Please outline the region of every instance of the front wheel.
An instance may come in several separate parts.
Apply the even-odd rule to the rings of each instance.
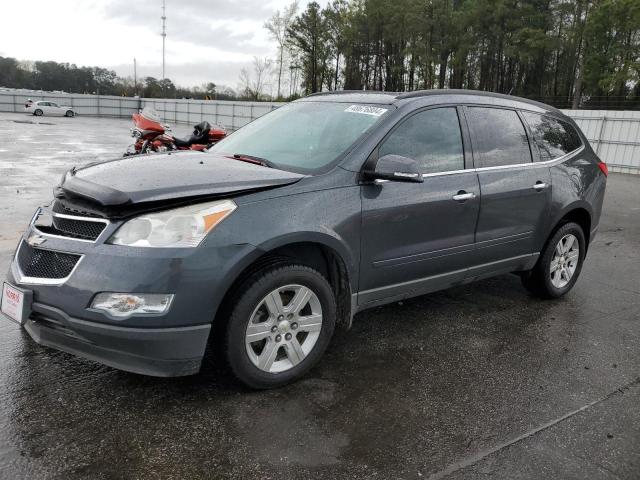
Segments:
[[[66,110],[65,116],[68,117],[73,117],[75,115],[73,111],[69,110],[67,112]]]
[[[568,292],[574,286],[581,271],[586,251],[586,242],[583,230],[578,224],[570,222],[563,225],[554,233],[545,246],[535,267],[529,272],[522,275],[522,283],[531,292],[544,298],[559,298]]]
[[[41,109],[37,109],[34,111],[34,115],[37,116],[41,116],[43,115],[43,111]]]
[[[247,386],[258,389],[278,387],[298,379],[317,363],[328,345],[334,330],[336,315],[336,306],[334,294],[327,280],[317,271],[304,265],[292,264],[279,264],[253,274],[236,291],[241,292],[234,300],[226,333],[226,359],[236,377]]]

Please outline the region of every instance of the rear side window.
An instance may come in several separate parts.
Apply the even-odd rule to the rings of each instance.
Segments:
[[[505,166],[532,162],[531,153],[525,128],[516,112],[512,110],[501,109],[497,108],[469,107],[467,113],[473,135],[473,146],[477,161],[475,166],[479,168],[498,166]]]
[[[540,161],[548,161],[562,156],[575,150],[580,147],[582,143],[578,134],[574,128],[568,123],[552,117],[528,112],[522,112],[524,117],[530,128],[533,134],[534,139],[540,151]]]
[[[464,169],[464,159],[462,139],[457,112],[455,108],[446,107],[423,111],[411,116],[398,126],[386,139],[379,148],[379,156],[394,154],[414,159],[419,163],[422,173],[437,173]]]

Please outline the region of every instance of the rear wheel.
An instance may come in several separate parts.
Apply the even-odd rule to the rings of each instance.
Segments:
[[[67,112],[66,110],[65,116],[68,117],[73,117],[75,115],[73,111],[69,110]]]
[[[583,230],[578,224],[570,222],[563,225],[554,233],[547,243],[535,267],[521,277],[523,285],[531,292],[544,298],[558,298],[570,291],[580,274],[586,250],[586,243]]]
[[[327,280],[317,271],[306,266],[294,264],[279,264],[253,274],[236,290],[240,292],[233,303],[225,337],[226,345],[226,359],[236,377],[247,386],[258,389],[278,387],[298,379],[317,363],[329,343],[335,326],[336,308],[334,294]]]
[[[43,111],[41,109],[37,109],[34,111],[34,115],[37,116],[41,116],[43,115]]]

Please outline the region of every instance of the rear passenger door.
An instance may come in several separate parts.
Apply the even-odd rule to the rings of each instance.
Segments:
[[[523,267],[529,263],[539,244],[537,237],[544,232],[551,198],[551,180],[548,165],[533,162],[528,133],[519,113],[511,109],[480,106],[467,106],[465,112],[471,134],[475,165],[480,185],[481,195],[480,213],[476,230],[476,247],[469,278]]]
[[[480,204],[479,187],[476,172],[472,169],[465,169],[465,153],[469,151],[468,137],[463,137],[457,108],[453,106],[428,109],[411,114],[395,127],[372,154],[371,161],[388,153],[412,158],[418,162],[424,177],[424,183],[409,183],[386,181],[362,185],[361,269],[358,302],[361,306],[379,300],[433,291],[463,280],[473,251],[474,233]]]

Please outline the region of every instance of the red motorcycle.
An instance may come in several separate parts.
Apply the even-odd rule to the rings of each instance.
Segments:
[[[185,150],[204,151],[226,136],[226,130],[218,126],[211,126],[206,120],[196,125],[191,136],[185,139],[180,139],[166,133],[170,128],[167,124],[162,124],[157,112],[146,107],[141,112],[131,115],[135,126],[131,130],[131,136],[135,138],[136,142],[128,148],[124,156],[148,153],[158,153],[176,150]]]

